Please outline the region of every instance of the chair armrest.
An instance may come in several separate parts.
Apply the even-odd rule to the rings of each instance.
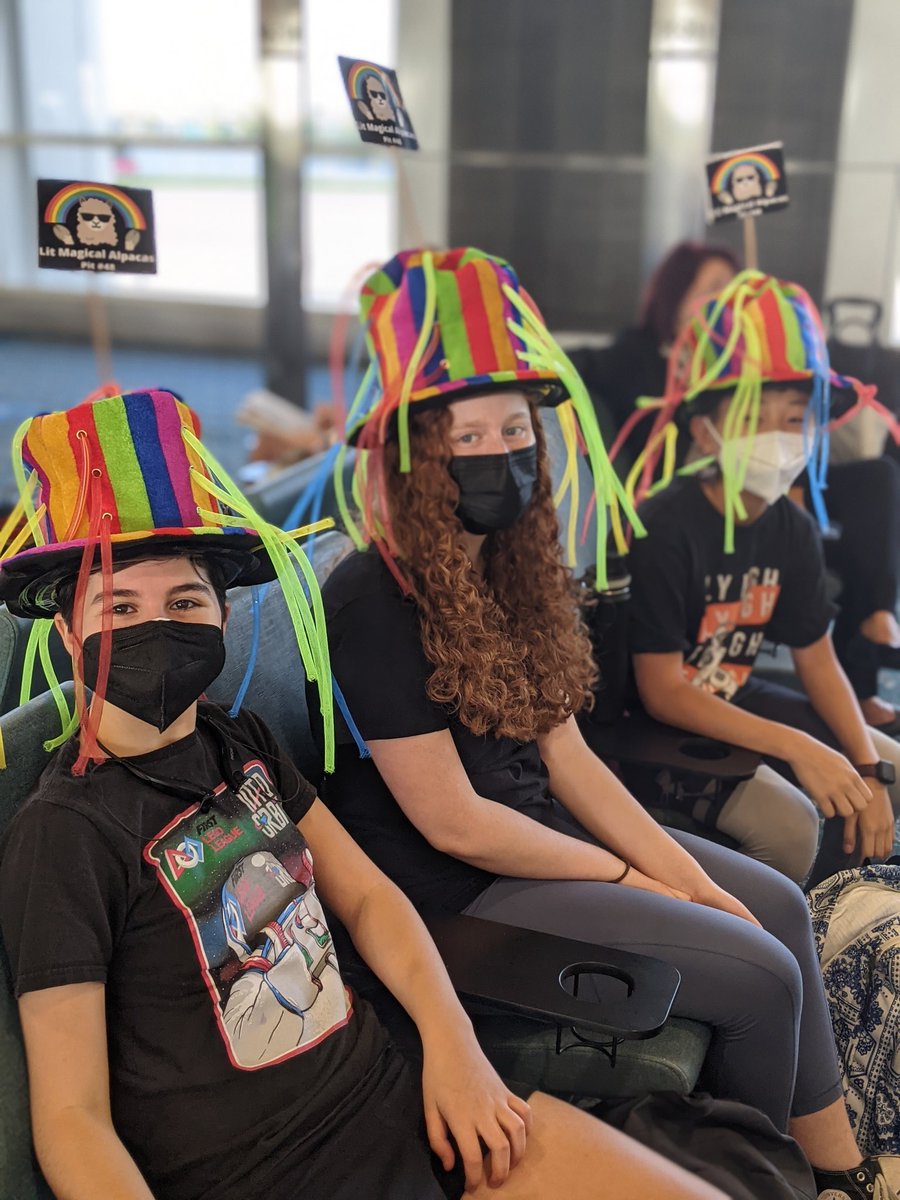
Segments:
[[[755,773],[762,760],[760,755],[754,752],[657,722],[642,712],[635,712],[607,725],[592,724],[588,721],[580,723],[581,731],[591,749],[600,757],[662,769],[667,768],[679,774],[699,774],[722,780],[741,780],[749,778]]]
[[[429,917],[425,921],[455,987],[461,995],[551,1022],[582,1027],[618,1039],[644,1039],[656,1035],[666,1022],[681,981],[677,968],[654,958],[464,915]],[[579,999],[563,989],[564,980],[593,973],[622,980],[627,986],[627,996],[598,1002]]]

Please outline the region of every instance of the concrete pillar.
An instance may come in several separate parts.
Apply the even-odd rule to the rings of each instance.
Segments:
[[[704,187],[703,160],[710,152],[719,30],[720,0],[653,0],[648,77],[647,136],[648,171],[646,180],[642,237],[642,274],[645,279],[670,247],[679,240],[704,236]]]
[[[261,134],[264,174],[265,247],[268,279],[268,295],[265,324],[264,362],[267,388],[298,405],[304,404],[305,356],[304,316],[302,307],[301,202],[302,118],[300,81],[302,25],[301,0],[260,0],[262,101]]]

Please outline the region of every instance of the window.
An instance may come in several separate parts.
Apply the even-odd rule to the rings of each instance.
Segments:
[[[0,20],[0,177],[13,219],[0,232],[0,266],[4,285],[56,292],[84,291],[87,273],[38,270],[34,242],[34,181],[39,177],[80,178],[150,188],[154,195],[159,273],[155,276],[105,276],[111,294],[252,304],[265,303],[263,165],[259,142],[259,67],[258,0],[159,0],[142,10],[118,0],[0,0],[16,15],[5,32]],[[395,57],[396,0],[305,0],[304,83],[304,298],[309,308],[335,308],[351,276],[366,262],[390,256],[396,242],[396,176],[391,154],[359,143],[336,61],[338,54],[358,54],[391,64]]]

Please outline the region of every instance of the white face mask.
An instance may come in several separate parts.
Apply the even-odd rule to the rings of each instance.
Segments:
[[[727,453],[729,471],[740,471],[746,458],[746,470],[742,489],[760,497],[770,505],[787,492],[805,468],[807,461],[804,434],[778,431],[765,432],[752,437],[747,435],[730,439],[726,445],[708,417],[706,422],[719,447],[716,457],[721,467]]]

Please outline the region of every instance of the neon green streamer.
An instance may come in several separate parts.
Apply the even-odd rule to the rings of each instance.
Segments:
[[[422,254],[422,268],[425,286],[424,308],[421,327],[405,373],[400,396],[397,417],[398,424],[399,468],[402,473],[408,473],[411,468],[409,441],[409,399],[424,352],[432,334],[436,309],[436,287],[434,269],[434,258],[432,252],[426,251]]]
[[[55,623],[51,620],[39,622],[44,627],[38,645],[41,665],[59,714],[61,725],[64,729],[68,726],[75,715],[74,708],[70,711],[51,658],[49,647],[49,639]]]
[[[345,422],[345,427],[349,430],[352,426],[364,399],[368,395],[375,369],[375,362],[370,362],[351,403]]]
[[[67,739],[77,724],[76,714],[70,711],[60,684],[50,655],[48,641],[53,625],[52,619],[35,619],[29,632],[23,664],[19,698],[19,706],[26,704],[32,698],[35,655],[39,654],[41,665],[56,706],[60,721],[61,733],[58,739],[53,743],[54,747]]]
[[[45,538],[36,518],[32,494],[32,489],[37,476],[34,470],[26,481],[24,470],[22,448],[25,436],[33,418],[28,418],[22,422],[13,435],[11,451],[12,466],[22,505],[25,519],[32,536],[35,546],[45,545]]]
[[[323,637],[317,644],[316,649],[318,653],[318,670],[316,676],[324,733],[324,759],[326,772],[333,773],[335,757],[335,743],[333,710],[334,698],[331,683],[332,674],[330,660],[330,654],[327,637]],[[287,549],[299,565],[309,589],[313,605],[315,619],[321,629],[326,629],[326,619],[320,590],[312,567],[309,561],[295,542],[287,542]]]
[[[568,392],[587,448],[593,477],[597,505],[596,538],[597,559],[596,570],[596,586],[600,589],[607,587],[606,550],[608,526],[612,524],[618,550],[624,553],[626,546],[621,523],[614,519],[620,505],[637,537],[645,536],[646,532],[625,489],[609,461],[590,398],[574,366],[546,328],[514,290],[504,284],[504,294],[522,318],[522,325],[508,320],[507,325],[526,345],[526,351],[517,351],[521,360],[555,374]]]
[[[19,705],[21,706],[27,703],[32,694],[34,663],[39,641],[41,634],[41,626],[47,622],[35,619],[29,631],[24,658],[20,684]]]
[[[187,445],[198,455],[217,482],[209,480],[193,467],[192,476],[206,491],[226,504],[256,532],[271,561],[282,589],[303,665],[308,677],[317,683],[323,720],[325,745],[331,749],[326,755],[325,767],[330,773],[334,768],[334,733],[332,692],[330,675],[323,675],[323,669],[329,662],[324,614],[319,587],[311,567],[296,543],[261,517],[241,493],[216,458],[187,427],[182,426],[182,436]],[[291,555],[300,563],[312,598],[312,611],[290,559]],[[224,525],[237,524],[230,514],[215,514],[210,517]]]
[[[70,718],[60,734],[55,738],[47,740],[43,744],[45,751],[51,752],[69,740],[78,728],[79,720],[77,712],[73,711]]]
[[[345,444],[336,455],[333,477],[336,501],[341,519],[345,530],[351,538],[357,550],[365,549],[366,542],[351,512],[347,501],[344,477],[344,465],[348,448]],[[354,500],[358,482],[359,460],[353,473]],[[360,456],[367,452],[358,450],[358,460]],[[361,505],[357,502],[357,508],[361,509]]]
[[[576,545],[579,501],[579,484],[577,466],[577,437],[574,412],[570,401],[559,406],[557,413],[564,442],[567,452],[566,471],[554,498],[557,508],[568,491],[569,497],[569,509],[567,517],[566,542],[567,557],[570,566],[575,566],[577,559]]]
[[[298,643],[304,666],[311,678],[315,678],[313,645],[319,636],[305,602],[297,604],[296,593],[300,591],[296,575],[290,565],[286,550],[273,530],[258,528],[257,532],[271,560],[285,595],[286,603]],[[207,518],[227,524],[233,523],[236,519],[210,511]],[[208,485],[206,478],[199,473],[198,482]],[[242,520],[252,519],[249,514]]]

